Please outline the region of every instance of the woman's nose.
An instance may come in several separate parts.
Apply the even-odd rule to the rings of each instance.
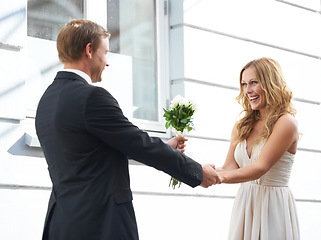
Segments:
[[[247,85],[246,90],[245,88],[246,93],[251,93],[253,89],[252,88],[250,85]]]

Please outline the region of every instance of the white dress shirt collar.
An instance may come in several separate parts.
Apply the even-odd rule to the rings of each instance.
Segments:
[[[91,79],[85,72],[75,69],[64,69],[61,71],[65,71],[74,73],[78,75],[83,78],[90,84],[92,83]]]

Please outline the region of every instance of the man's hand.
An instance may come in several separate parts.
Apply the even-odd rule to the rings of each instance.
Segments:
[[[185,141],[189,140],[187,139],[182,136],[177,136],[175,137],[174,137],[167,142],[167,144],[173,147],[178,149],[180,152],[184,153],[185,151]]]
[[[214,164],[202,164],[203,174],[203,182],[199,185],[205,188],[209,188],[208,187],[216,184],[220,184],[221,182],[221,181],[216,171],[215,172],[215,168]]]

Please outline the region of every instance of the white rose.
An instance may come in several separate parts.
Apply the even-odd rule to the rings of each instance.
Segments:
[[[183,98],[180,103],[181,106],[189,107],[187,106],[190,104],[188,99],[187,98]]]
[[[178,95],[171,101],[170,109],[171,108],[172,109],[178,106],[182,100],[184,98],[182,96]]]
[[[192,100],[190,100],[190,105],[191,103],[192,110],[197,111],[197,106],[196,101]]]

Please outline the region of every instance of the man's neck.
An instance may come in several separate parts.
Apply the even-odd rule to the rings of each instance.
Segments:
[[[90,76],[90,74],[86,60],[81,59],[77,61],[75,61],[64,63],[64,68],[67,69],[74,69],[79,70],[86,73],[86,74]]]
[[[80,71],[84,74],[77,72],[79,73],[78,74],[85,78],[88,83],[89,83],[93,82],[91,81],[91,77],[89,73],[89,72],[85,66],[82,61],[77,61],[79,62],[73,62],[65,63],[64,65],[64,69],[71,69],[75,70]],[[86,77],[82,74],[87,75]]]

